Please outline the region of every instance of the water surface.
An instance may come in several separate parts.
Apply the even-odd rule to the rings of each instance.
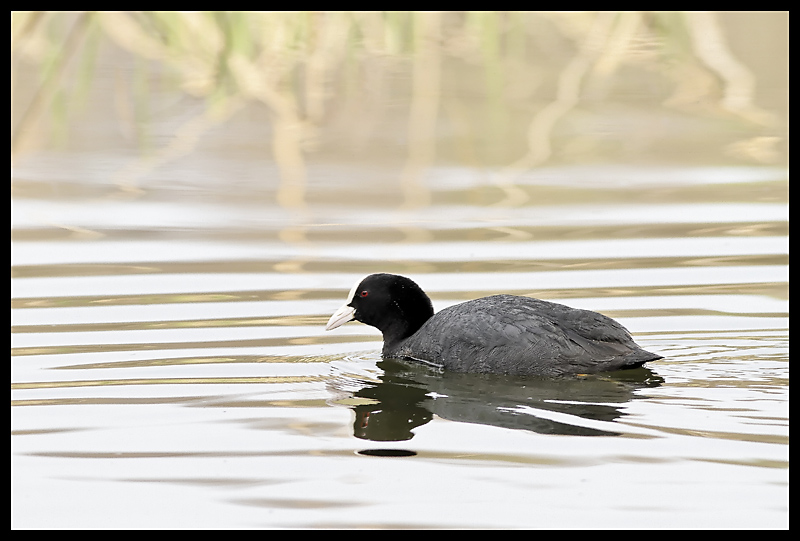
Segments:
[[[307,151],[303,182],[296,182],[262,145],[273,136],[263,104],[250,105],[210,131],[188,153],[150,162],[119,136],[112,96],[118,52],[100,58],[93,107],[67,129],[67,144],[45,144],[15,156],[12,177],[11,387],[12,525],[19,527],[261,528],[782,528],[788,526],[788,184],[785,166],[714,156],[701,161],[684,146],[688,137],[706,149],[722,149],[731,133],[757,136],[726,118],[663,111],[663,87],[636,86],[621,102],[591,101],[567,120],[556,146],[573,152],[534,167],[513,168],[461,159],[438,159],[413,169],[405,113],[380,117],[349,112],[356,140],[344,139],[339,116],[326,125],[318,152]],[[323,327],[357,278],[376,271],[411,276],[432,298],[436,311],[464,300],[497,293],[527,295],[603,312],[624,324],[642,347],[665,357],[641,370],[555,380],[444,373],[422,366],[380,359],[380,333],[355,321],[328,333]],[[204,105],[166,91],[151,103],[175,100],[150,125],[158,142]],[[437,138],[441,146],[478,141],[456,127],[465,105],[443,91],[442,106],[453,124]],[[578,153],[588,141],[608,141],[610,131],[624,141],[624,152]],[[641,134],[657,134],[669,159],[654,159]],[[400,100],[405,79],[398,83],[384,100]]]

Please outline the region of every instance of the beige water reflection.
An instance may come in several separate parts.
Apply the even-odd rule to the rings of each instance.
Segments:
[[[610,105],[630,103],[631,90],[638,92],[635,100],[652,108],[649,120],[618,122],[618,128],[638,130],[638,145],[629,156],[655,159],[681,151],[682,144],[667,137],[671,127],[655,111],[674,111],[712,126],[720,122],[734,128],[731,133],[694,139],[712,154],[731,152],[743,160],[774,163],[783,159],[786,95],[774,92],[767,108],[757,103],[759,79],[768,85],[785,83],[786,13],[655,13],[651,12],[547,13],[121,13],[30,13],[15,13],[12,26],[16,66],[23,71],[33,62],[44,74],[44,83],[28,93],[28,78],[16,76],[14,147],[16,152],[40,143],[51,116],[58,130],[75,131],[62,123],[98,99],[92,85],[93,64],[108,57],[125,60],[124,50],[143,60],[122,72],[118,63],[112,95],[117,123],[147,147],[154,146],[151,123],[165,103],[159,93],[176,87],[206,101],[205,110],[175,125],[171,140],[140,162],[119,172],[118,183],[128,185],[168,162],[197,149],[200,139],[252,102],[269,108],[273,159],[280,169],[279,203],[294,209],[305,206],[308,155],[374,147],[367,141],[398,137],[408,142],[399,177],[406,205],[424,204],[427,196],[421,176],[437,158],[468,160],[475,165],[506,165],[496,181],[508,192],[507,203],[518,202],[519,193],[512,189],[514,172],[541,165],[551,159],[571,161],[620,153],[608,145],[622,133],[604,137],[595,130],[587,138],[579,125],[588,119],[631,115]],[[771,54],[743,61],[734,51],[765,42]],[[392,111],[398,104],[406,111],[407,123]]]

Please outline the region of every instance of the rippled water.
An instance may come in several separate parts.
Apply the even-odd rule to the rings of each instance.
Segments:
[[[232,162],[195,161],[196,174],[130,191],[103,180],[108,165],[99,160],[80,177],[61,155],[16,164],[12,210],[12,514],[16,526],[169,527],[782,527],[788,524],[788,198],[784,171],[769,168],[555,167],[524,174],[511,184],[456,168],[431,169],[425,178],[423,204],[401,203],[402,186],[376,180],[376,170],[331,166],[310,172],[303,208],[275,205],[274,183],[247,183]],[[445,373],[381,360],[378,331],[354,322],[328,333],[322,327],[359,276],[380,270],[408,275],[430,294],[437,310],[466,299],[502,292],[530,295],[606,313],[630,328],[640,346],[666,357],[643,370],[554,381]],[[227,174],[226,185],[210,181]]]

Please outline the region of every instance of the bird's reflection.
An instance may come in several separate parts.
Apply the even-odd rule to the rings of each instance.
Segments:
[[[599,435],[618,435],[614,431],[582,426],[580,420],[613,421],[623,415],[622,406],[634,398],[636,389],[659,386],[664,380],[646,368],[596,375],[559,379],[527,378],[489,374],[467,374],[439,371],[424,365],[386,358],[377,364],[383,372],[378,382],[367,383],[352,395],[356,397],[354,435],[358,438],[375,441],[403,441],[413,438],[413,429],[430,421],[434,415],[450,420],[528,430],[540,433],[594,436]],[[552,420],[553,413],[566,420]],[[570,416],[575,418],[575,425],[569,422]]]

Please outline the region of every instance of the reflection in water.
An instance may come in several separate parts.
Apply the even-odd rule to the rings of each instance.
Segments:
[[[615,373],[562,379],[524,378],[491,374],[470,374],[438,371],[426,366],[400,360],[386,359],[377,364],[384,372],[377,383],[371,382],[352,394],[359,400],[355,406],[354,436],[373,441],[403,441],[413,438],[412,429],[427,423],[436,415],[449,420],[533,431],[537,433],[592,436],[603,435],[619,435],[615,432],[586,426],[580,420],[611,422],[624,415],[622,407],[635,398],[637,389],[661,386],[663,379],[646,368]],[[558,420],[551,418],[554,412]]]
[[[370,456],[391,457],[401,457],[416,456],[416,453],[413,451],[401,449],[365,449],[367,450],[358,451],[360,455]]]
[[[66,13],[16,12],[11,23],[15,73],[37,69],[48,77],[15,77],[12,149],[16,157],[39,144],[82,111],[94,91],[113,97],[114,131],[134,140],[143,156],[113,176],[123,190],[140,189],[136,182],[199,148],[202,136],[233,122],[241,111],[271,127],[266,137],[278,171],[276,201],[283,208],[298,213],[308,212],[311,181],[309,157],[327,152],[340,157],[355,151],[361,159],[376,152],[376,143],[400,142],[404,158],[399,180],[403,208],[426,206],[432,194],[422,180],[436,159],[503,168],[495,182],[505,194],[503,205],[522,205],[531,195],[518,189],[513,177],[526,169],[564,158],[607,157],[617,129],[630,136],[630,126],[620,121],[619,108],[607,111],[612,121],[588,138],[586,129],[604,101],[630,108],[629,80],[640,78],[657,109],[669,109],[701,119],[717,117],[722,110],[739,125],[719,141],[704,140],[709,153],[721,151],[757,163],[779,163],[784,147],[779,115],[756,106],[756,90],[764,90],[764,72],[734,55],[785,23],[783,14],[767,14],[768,21],[755,21],[752,15],[705,13],[617,12],[372,12],[211,13],[113,12]],[[150,111],[172,111],[174,96],[187,96],[186,103],[205,104],[206,111],[189,108],[181,125],[163,145],[153,134],[161,116]],[[671,142],[654,140],[669,136],[646,120],[631,154],[621,159],[641,158],[647,146],[659,161],[674,143],[681,149],[687,142],[681,135]],[[113,66],[117,77],[113,89],[95,87],[103,82],[94,72],[94,64]],[[405,107],[407,120],[398,128],[391,121],[399,107]],[[782,63],[780,58],[764,57],[759,63]],[[63,112],[65,94],[72,102]]]

